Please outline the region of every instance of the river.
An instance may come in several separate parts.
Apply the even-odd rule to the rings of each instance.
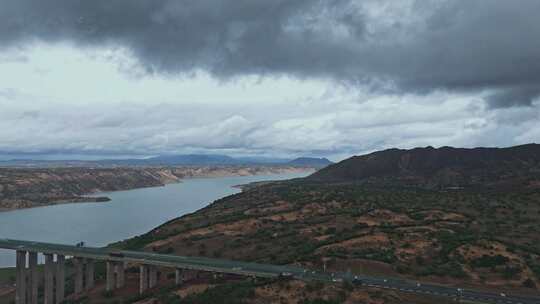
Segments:
[[[104,203],[80,203],[56,205],[5,212],[0,212],[0,238],[8,238],[68,244],[74,244],[83,240],[87,246],[103,246],[110,243],[142,234],[171,219],[199,210],[215,200],[241,191],[233,186],[257,181],[274,180],[281,180],[305,176],[311,172],[290,174],[210,178],[197,178],[184,180],[180,183],[166,185],[162,187],[145,188],[123,191],[99,193],[112,199]],[[0,267],[15,266],[15,252],[0,249]]]

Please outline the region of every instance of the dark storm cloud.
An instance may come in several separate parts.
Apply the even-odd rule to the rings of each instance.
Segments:
[[[488,100],[493,108],[499,108],[511,106],[530,106],[536,98],[540,97],[540,85],[536,86],[524,87],[518,87],[505,90],[498,92],[488,96]]]
[[[540,90],[540,1],[535,0],[509,1],[471,0],[441,1],[391,1],[387,3],[371,1],[259,0],[212,1],[143,0],[0,0],[0,46],[11,46],[36,40],[50,42],[70,41],[83,46],[117,45],[127,47],[149,73],[187,73],[196,69],[206,70],[221,78],[250,74],[263,75],[285,74],[300,77],[327,77],[353,85],[358,84],[400,92],[429,92],[436,89],[465,91],[494,90],[487,100],[491,107],[508,107],[516,105],[530,105]],[[378,15],[375,6],[384,7],[385,11]]]

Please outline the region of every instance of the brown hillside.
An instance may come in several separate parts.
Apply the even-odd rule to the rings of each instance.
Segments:
[[[419,186],[432,188],[470,186],[492,187],[508,186],[520,184],[529,184],[540,177],[540,144],[529,144],[507,148],[479,148],[469,149],[446,147],[436,149],[432,147],[417,148],[409,150],[391,149],[353,157],[320,170],[306,179],[310,181],[325,182],[384,182]]]

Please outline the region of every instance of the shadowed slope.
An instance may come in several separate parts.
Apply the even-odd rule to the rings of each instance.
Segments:
[[[478,185],[489,186],[527,182],[533,176],[540,175],[540,144],[529,144],[507,148],[479,148],[469,149],[446,147],[436,149],[432,147],[417,148],[409,150],[391,149],[360,156],[356,156],[325,168],[308,177],[307,180],[325,182],[340,182],[385,180],[402,184],[409,184],[431,187],[440,187]]]

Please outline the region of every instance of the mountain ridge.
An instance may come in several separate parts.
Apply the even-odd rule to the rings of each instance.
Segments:
[[[106,159],[100,160],[44,160],[16,159],[0,161],[0,167],[48,167],[46,166],[55,167],[67,166],[72,167],[101,166],[107,167],[124,166],[192,166],[223,165],[227,166],[232,165],[284,165],[321,167],[333,163],[325,158],[301,157],[293,159],[264,157],[232,157],[227,155],[215,154],[178,154],[176,155],[163,155],[147,158]]]
[[[413,184],[432,188],[437,187],[466,186],[483,184],[492,186],[501,184],[521,182],[525,179],[530,179],[531,175],[536,176],[540,175],[540,144],[527,144],[505,148],[455,148],[446,146],[439,148],[429,147],[409,149],[389,149],[352,157],[322,169],[309,176],[305,180],[323,182],[354,182],[387,181],[408,185]]]
[[[244,188],[242,192],[218,200],[201,210],[172,220],[145,234],[122,242],[119,247],[128,250],[142,250],[190,256],[206,256],[274,264],[293,264],[308,268],[392,277],[419,282],[425,281],[448,286],[466,286],[508,294],[534,294],[540,285],[540,188],[540,145],[531,144],[507,148],[486,148],[466,149],[447,147],[436,148],[428,147],[407,150],[391,149],[354,157],[324,168],[307,178],[275,182],[267,182]],[[349,289],[337,286],[352,293],[344,303],[356,303],[358,299],[375,299],[371,303],[379,303],[381,292],[391,300],[383,303],[433,303],[432,299],[424,295],[411,299],[397,291],[383,290],[375,296],[366,289]],[[282,294],[291,288],[280,286],[275,293]],[[288,303],[304,303],[296,299]]]

